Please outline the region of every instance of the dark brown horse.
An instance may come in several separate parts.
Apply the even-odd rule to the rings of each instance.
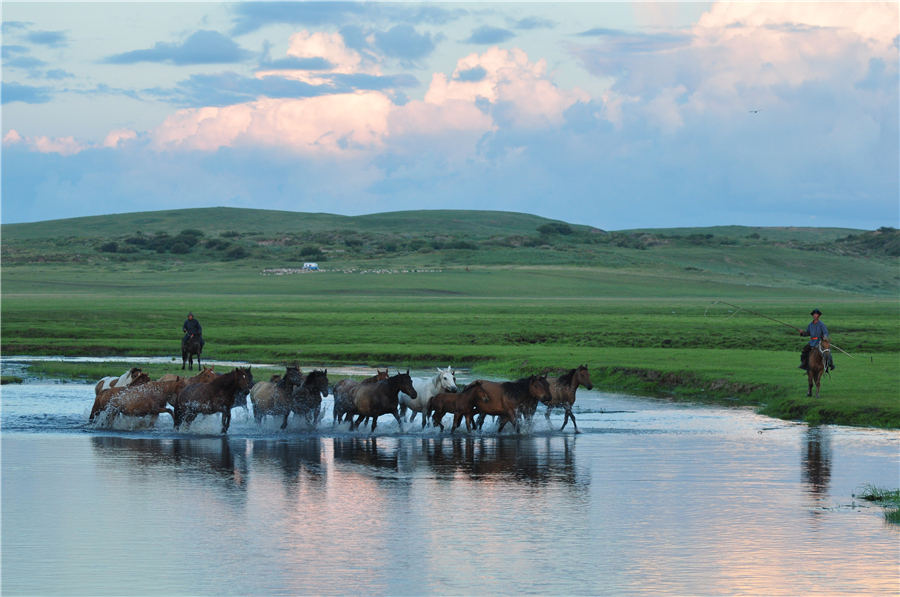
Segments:
[[[374,383],[360,384],[354,393],[355,409],[358,418],[351,423],[351,430],[357,428],[364,418],[371,417],[372,423],[371,432],[375,430],[378,417],[384,414],[392,414],[402,430],[402,422],[398,411],[399,405],[399,392],[402,391],[414,399],[417,395],[408,371]]]
[[[353,416],[357,414],[355,410],[355,396],[356,390],[360,384],[367,384],[388,379],[389,376],[387,368],[384,372],[376,369],[376,374],[360,381],[349,379],[343,379],[336,383],[333,390],[334,397],[333,414],[333,425],[346,420],[352,421]]]
[[[282,430],[286,427],[289,413],[293,412],[297,417],[304,416],[308,426],[316,426],[320,418],[322,398],[327,396],[329,391],[328,386],[327,368],[323,370],[314,370],[308,374],[301,385],[294,388],[290,397],[290,411],[284,415],[284,420],[281,426]]]
[[[490,399],[480,380],[478,380],[467,386],[463,392],[446,392],[438,393],[430,399],[428,410],[432,417],[433,426],[439,426],[442,432],[444,428],[442,419],[446,413],[453,413],[454,417],[451,433],[459,427],[464,417],[469,432],[474,426],[475,402],[480,401],[486,401]],[[428,413],[423,413],[424,418]]]
[[[516,381],[496,382],[481,380],[475,380],[481,382],[488,395],[489,399],[476,401],[475,406],[479,416],[477,427],[481,429],[486,415],[496,415],[500,417],[500,425],[497,432],[501,432],[507,422],[511,422],[519,433],[518,415],[521,414],[528,419],[528,413],[533,415],[538,401],[545,401],[551,399],[549,384],[545,376],[533,375]]]
[[[276,383],[263,381],[254,384],[250,391],[250,400],[253,407],[253,412],[257,425],[261,424],[266,415],[285,416],[285,421],[291,409],[291,395],[295,388],[301,386],[304,380],[299,367],[289,366]]]
[[[808,391],[807,396],[811,396],[813,385],[816,388],[815,397],[819,398],[820,385],[821,379],[826,369],[827,357],[830,352],[830,342],[828,338],[822,338],[819,342],[818,346],[812,347],[809,353],[807,375],[808,373]]]
[[[226,433],[230,424],[231,409],[234,405],[236,394],[243,390],[249,390],[253,383],[252,374],[249,368],[236,368],[229,373],[218,376],[212,381],[207,383],[194,383],[186,386],[171,403],[174,408],[173,416],[175,429],[179,429],[184,422],[189,427],[196,415],[222,413],[222,433]]]
[[[586,365],[581,365],[565,374],[555,378],[549,378],[548,382],[550,387],[551,399],[543,402],[546,407],[545,416],[549,422],[551,410],[555,408],[563,408],[565,412],[565,418],[560,430],[564,429],[569,419],[571,419],[576,433],[580,433],[577,427],[576,419],[571,410],[576,398],[576,391],[579,386],[583,386],[589,390],[593,388],[588,369]]]
[[[112,398],[132,387],[141,385],[151,381],[149,375],[143,372],[140,372],[133,377],[128,385],[122,386],[114,386],[108,389],[101,390],[96,392],[95,401],[92,407],[89,417],[89,422],[93,422],[99,413],[105,410]]]
[[[182,369],[185,370],[185,364],[189,363],[189,370],[192,370],[193,364],[193,355],[197,356],[198,369],[201,367],[201,360],[200,358],[203,347],[200,336],[196,334],[192,334],[192,335],[182,338],[182,354],[183,362]]]

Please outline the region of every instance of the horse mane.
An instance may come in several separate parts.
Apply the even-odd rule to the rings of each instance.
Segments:
[[[574,376],[577,372],[577,368],[574,368],[566,373],[558,377],[558,381],[561,385],[568,386],[572,383]]]

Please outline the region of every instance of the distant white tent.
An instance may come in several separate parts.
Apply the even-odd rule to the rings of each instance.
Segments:
[[[305,262],[303,265],[303,269],[307,271],[318,271],[319,268],[317,263],[315,262]]]

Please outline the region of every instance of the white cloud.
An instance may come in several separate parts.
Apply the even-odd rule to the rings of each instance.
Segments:
[[[381,91],[363,91],[305,98],[273,99],[265,98],[235,105],[182,110],[169,117],[152,134],[158,149],[187,149],[208,151],[244,144],[284,147],[303,153],[337,155],[380,150],[393,140],[406,136],[451,135],[455,144],[460,142],[460,132],[469,140],[466,144],[473,151],[479,135],[497,128],[497,122],[483,102],[500,108],[511,125],[528,128],[560,124],[564,111],[580,99],[588,99],[583,92],[561,90],[548,78],[544,61],[531,62],[522,50],[493,48],[480,55],[473,54],[459,61],[452,76],[436,73],[424,98],[397,105]],[[339,36],[303,33],[292,37],[292,50],[297,58],[324,54],[341,73],[350,74],[362,64],[351,51],[346,50]],[[485,77],[476,82],[459,81],[459,72],[482,68]]]
[[[127,129],[116,129],[108,133],[103,143],[103,147],[110,148],[116,148],[123,142],[137,138],[137,134],[135,131]]]
[[[290,57],[302,60],[307,59],[324,59],[331,67],[323,72],[331,74],[363,74],[380,75],[378,66],[364,61],[362,56],[354,50],[346,47],[344,40],[340,33],[310,32],[305,30],[291,35],[289,48],[286,53]],[[300,69],[270,69],[257,72],[256,77],[278,76],[302,81],[314,85],[328,84],[329,79],[319,76],[320,71]]]

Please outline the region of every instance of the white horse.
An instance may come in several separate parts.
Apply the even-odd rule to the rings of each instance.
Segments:
[[[413,411],[409,419],[410,423],[415,419],[416,413],[426,413],[429,406],[430,399],[437,394],[443,392],[458,392],[455,375],[450,366],[445,369],[437,368],[437,374],[432,378],[414,378],[413,387],[418,394],[415,399],[402,392],[399,393],[400,412],[401,418],[405,420],[407,407]],[[427,417],[423,414],[422,419],[422,427],[425,427]]]
[[[99,394],[101,391],[116,387],[124,387],[130,384],[134,377],[141,373],[141,368],[133,367],[120,376],[110,376],[102,378],[95,386],[95,396]]]

